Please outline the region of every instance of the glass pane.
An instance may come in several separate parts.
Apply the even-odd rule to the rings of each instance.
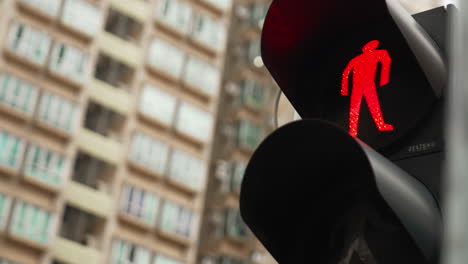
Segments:
[[[47,55],[50,45],[51,40],[47,33],[31,27],[31,26],[19,23],[12,23],[10,27],[8,35],[8,48],[12,51],[17,55],[23,57],[32,62],[40,65],[44,65],[46,61]]]
[[[186,103],[182,103],[179,108],[178,117],[175,125],[177,130],[182,133],[201,141],[207,143],[211,138],[211,132],[213,124],[213,116],[209,113],[198,108],[190,104]]]
[[[42,12],[48,15],[53,17],[57,17],[59,10],[61,2],[61,0],[21,0],[21,2]]]
[[[10,230],[16,234],[21,236],[27,239],[43,244],[47,244],[49,239],[50,226],[51,217],[51,213],[43,209],[27,203],[20,201],[18,201],[15,206],[12,224],[10,226]]]
[[[61,154],[53,152],[37,145],[30,144],[26,158],[24,168],[26,177],[31,177],[45,184],[57,187],[61,185],[65,167],[65,162],[64,158]]]
[[[132,139],[130,155],[130,159],[135,162],[155,172],[160,174],[164,173],[168,157],[169,151],[169,146],[163,142],[140,133],[135,133]]]
[[[62,23],[86,34],[92,36],[100,32],[102,27],[102,11],[98,8],[92,4],[87,1],[83,0],[66,0],[63,9],[63,13],[61,19]]]
[[[226,29],[225,25],[220,22],[213,19],[203,14],[199,13],[195,17],[194,27],[191,35],[193,38],[207,46],[219,51],[224,49],[226,37]]]
[[[13,169],[17,169],[20,165],[20,161],[23,157],[25,144],[23,140],[3,131],[0,131],[0,165]]]
[[[155,13],[155,18],[159,21],[169,26],[183,34],[189,33],[188,32],[191,20],[192,12],[191,6],[184,1],[176,0],[162,0],[157,2],[158,4]]]
[[[193,87],[198,89],[208,95],[217,95],[219,89],[220,83],[220,78],[221,78],[219,69],[216,68],[194,57],[190,57],[187,63],[183,79],[185,83]]]
[[[143,87],[142,93],[140,99],[140,103],[139,108],[141,112],[167,125],[171,125],[174,118],[175,109],[177,101],[176,97],[162,90],[148,84]]]
[[[4,194],[0,193],[0,230],[4,230],[4,229],[6,226],[7,221],[10,211],[10,210],[12,199],[8,196]]]
[[[178,48],[170,43],[159,39],[155,39],[151,44],[149,50],[148,63],[152,66],[175,78],[179,78],[182,72],[182,67],[185,59],[185,55],[183,51]]]
[[[38,87],[32,85],[32,84],[7,73],[0,74],[0,103],[4,105],[15,109],[16,110],[29,114],[31,114],[33,110],[36,103],[38,92]]]
[[[40,109],[38,119],[44,121],[54,127],[59,128],[67,132],[71,132],[75,127],[77,119],[77,114],[78,106],[70,101],[62,97],[48,92],[44,92],[41,98],[40,103]]]
[[[49,67],[52,71],[61,75],[71,80],[79,83],[83,82],[85,76],[85,72],[87,65],[88,59],[88,55],[83,51],[74,47],[61,43],[55,43],[52,52],[51,57],[51,61]]]
[[[206,169],[205,165],[203,161],[188,154],[179,150],[173,150],[171,157],[171,161],[168,175],[170,178],[188,186],[196,190],[200,190],[204,181]]]

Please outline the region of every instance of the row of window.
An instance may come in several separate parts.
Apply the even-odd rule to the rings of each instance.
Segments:
[[[39,88],[33,84],[6,73],[0,73],[0,104],[28,115],[32,115],[35,109],[39,96]],[[37,114],[37,119],[43,121],[52,126],[68,132],[72,131],[76,128],[78,119],[79,112],[77,104],[74,103],[62,97],[46,91],[43,91],[39,103]]]
[[[168,42],[160,39],[155,39],[150,45],[147,59],[147,63],[154,68],[177,79],[181,78],[184,83],[199,90],[203,93],[212,96],[217,94],[219,88],[219,84],[221,76],[220,70],[196,57],[187,54],[183,50]]]
[[[89,36],[93,36],[101,30],[103,11],[86,0],[21,0],[22,3],[32,8],[34,8],[47,15],[54,18],[59,18],[60,23]],[[61,5],[63,4],[63,8],[61,14],[59,14]]]
[[[190,239],[194,227],[195,215],[192,210],[168,200],[163,201],[155,194],[137,187],[129,185],[124,185],[122,191],[120,207],[121,211],[128,215],[136,218],[151,226],[157,226],[162,230],[166,232],[178,235],[185,238]]]
[[[241,98],[242,104],[253,109],[258,110],[262,109],[265,105],[268,99],[268,92],[266,88],[259,83],[253,80],[242,80],[240,86],[241,84]]]
[[[140,133],[133,134],[133,136],[130,148],[129,159],[134,162],[160,175],[167,175],[167,177],[173,180],[196,190],[200,190],[204,182],[206,172],[206,168],[203,161],[187,153],[180,150],[173,149],[171,153],[167,144],[159,140]]]
[[[52,213],[44,209],[20,200],[13,201],[12,198],[4,194],[0,193],[0,229],[3,230],[7,228],[10,233],[28,240],[41,244],[47,244],[50,239],[50,234],[53,218]],[[9,219],[10,213],[12,211],[11,219]]]
[[[207,143],[211,138],[213,122],[213,116],[208,112],[202,110],[186,102],[178,102],[177,96],[151,85],[145,85],[142,90],[139,106],[139,111],[145,115],[167,126],[171,126],[174,125],[176,130],[181,133],[188,135],[199,141]]]
[[[50,48],[52,46],[48,67],[50,71],[78,83],[82,83],[85,78],[88,61],[88,54],[79,49],[56,40],[53,46],[52,45],[52,40],[48,33],[25,24],[18,22],[14,22],[10,27],[8,35],[7,44],[8,49],[15,54],[35,64],[43,66],[46,64]]]
[[[184,264],[176,259],[171,258],[161,255],[152,253],[151,250],[133,243],[121,240],[114,240],[112,245],[111,258],[111,264],[126,264],[130,263],[135,264]]]
[[[227,33],[225,25],[221,22],[201,13],[194,12],[189,1],[183,0],[160,0],[154,15],[157,20],[166,25],[176,30],[182,34],[188,34],[193,39],[207,46],[219,51],[224,49]],[[232,0],[205,0],[219,6],[226,7],[232,6],[231,5]]]
[[[249,232],[247,227],[245,223],[243,222],[242,218],[238,209],[226,209],[224,216],[224,233],[226,236],[243,239],[249,236]]]
[[[29,143],[27,148],[25,140],[3,131],[0,131],[0,165],[10,169],[17,170],[20,168],[25,151],[26,153],[26,157],[23,166],[23,171],[24,177],[28,177],[43,184],[55,187],[60,186],[63,182],[64,175],[66,170],[66,161],[64,155],[55,152],[33,143]]]

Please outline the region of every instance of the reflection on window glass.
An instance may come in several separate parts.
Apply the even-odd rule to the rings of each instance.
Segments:
[[[26,4],[31,7],[37,9],[41,12],[53,17],[57,17],[59,10],[61,2],[61,0],[19,0],[23,3]]]
[[[100,32],[101,29],[102,13],[101,9],[97,7],[85,0],[65,0],[61,20],[63,24],[75,29],[88,35],[92,36]]]
[[[57,187],[63,183],[64,179],[63,179],[65,171],[65,160],[64,156],[60,154],[47,149],[38,145],[30,144],[28,148],[27,154],[25,162],[24,169],[25,177],[30,177],[45,184]]]
[[[168,42],[159,39],[155,39],[151,44],[149,48],[149,52],[148,61],[149,65],[175,78],[179,78],[182,72],[182,68],[185,58],[184,52],[172,44]]]
[[[32,62],[40,65],[44,65],[46,61],[48,52],[50,46],[51,40],[48,34],[44,32],[27,25],[20,23],[13,23],[10,27],[8,34],[8,42],[7,47],[17,55],[23,57],[28,60]]]
[[[218,69],[199,59],[194,57],[190,57],[187,62],[183,79],[186,84],[197,89],[206,94],[212,96],[217,95],[219,89],[221,76],[219,69]]]
[[[159,0],[156,9],[155,14],[155,18],[183,34],[187,34],[191,23],[192,10],[190,5],[186,1],[182,0]]]
[[[39,88],[26,81],[20,79],[10,74],[6,73],[0,73],[0,104],[28,114],[32,114],[37,100]]]
[[[54,48],[53,46],[51,57],[51,61],[49,67],[52,71],[72,80],[80,83],[84,81],[86,68],[88,59],[88,55],[84,51],[63,43],[55,43]]]
[[[24,140],[3,131],[0,131],[0,165],[9,168],[14,169],[18,169],[20,165],[21,160],[24,154],[25,144]]]
[[[173,202],[169,201],[165,201],[162,208],[162,212],[160,224],[161,229],[167,232],[173,233],[186,238],[191,238],[192,232],[194,221],[194,214],[191,209],[186,208]]]
[[[152,193],[136,187],[127,184],[123,186],[121,201],[121,210],[127,214],[137,218],[143,221],[148,224],[153,225],[156,223],[156,217],[158,209],[159,203],[159,199],[156,195]]]
[[[142,92],[140,96],[140,101],[139,108],[140,112],[166,125],[171,125],[174,119],[174,115],[177,101],[176,97],[158,88],[148,84],[143,87]]]
[[[163,174],[166,167],[168,156],[169,150],[169,146],[161,141],[151,137],[145,135],[140,133],[135,133],[132,138],[132,142],[131,142],[129,158],[133,161],[159,174]]]
[[[206,169],[205,165],[203,161],[185,152],[178,150],[173,150],[171,157],[170,166],[168,174],[168,177],[178,182],[186,185],[196,190],[200,190],[204,182],[205,175]]]
[[[10,224],[9,230],[14,234],[35,242],[42,244],[47,244],[49,241],[49,236],[51,229],[52,223],[52,214],[49,212],[43,209],[28,203],[21,201],[16,201],[14,209],[13,214],[12,220]]]
[[[147,249],[138,245],[126,241],[120,240],[114,240],[112,245],[111,260],[111,264],[130,264],[128,263],[137,264],[150,264],[151,256],[151,252]]]
[[[194,138],[203,142],[208,142],[211,138],[211,131],[213,124],[213,116],[208,112],[202,110],[190,104],[184,102],[180,105],[176,122],[175,126],[177,130],[182,133],[190,136]]]
[[[48,92],[44,92],[41,98],[38,113],[38,119],[44,121],[50,125],[63,130],[69,132],[73,131],[76,127],[77,123],[78,111],[78,106],[70,101],[62,97]]]

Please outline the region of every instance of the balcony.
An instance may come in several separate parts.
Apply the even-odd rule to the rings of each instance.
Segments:
[[[99,159],[107,162],[111,164],[118,164],[124,160],[123,150],[121,144],[110,138],[101,135],[88,129],[82,128],[76,136],[78,147],[85,152]]]
[[[65,199],[69,204],[92,214],[100,217],[105,218],[109,217],[112,213],[113,208],[112,203],[112,199],[109,194],[105,193],[105,188],[101,188],[97,190],[82,184],[78,183],[74,181],[70,181],[66,187],[64,193]]]
[[[103,257],[99,250],[96,249],[89,246],[85,246],[78,243],[61,237],[57,237],[51,249],[52,256],[57,260],[65,263],[76,264],[84,264],[82,263],[91,264],[99,264],[103,263]]]
[[[149,3],[142,0],[134,0],[130,1],[126,0],[110,0],[110,3],[111,7],[132,18],[142,23],[144,23],[150,19],[152,10],[149,5]]]
[[[108,13],[107,20],[105,26],[105,31],[113,35],[118,37],[123,40],[131,42],[135,44],[138,44],[141,38],[142,33],[143,29],[143,25],[134,19],[122,13],[118,10],[111,8]]]
[[[143,54],[141,49],[136,45],[130,42],[124,40],[112,34],[107,32],[103,32],[97,36],[96,41],[99,48],[103,53],[119,61],[128,66],[133,68],[137,68],[143,61]],[[133,3],[133,1],[127,3]]]
[[[96,79],[94,79],[88,84],[89,88],[89,95],[92,100],[120,114],[125,116],[129,114],[132,109],[133,105],[131,99],[131,97],[127,91],[122,90],[110,85],[103,81]]]

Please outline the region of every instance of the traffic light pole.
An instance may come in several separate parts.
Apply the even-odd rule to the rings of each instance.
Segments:
[[[447,264],[465,264],[468,258],[468,229],[467,225],[468,219],[468,108],[468,86],[466,74],[468,67],[468,28],[468,1],[459,1],[457,10],[451,7],[452,21],[450,35],[451,65],[447,115],[447,125],[448,131],[446,135],[447,148],[446,165],[446,172],[445,213],[446,217],[445,224],[445,231],[443,245],[442,263]]]

